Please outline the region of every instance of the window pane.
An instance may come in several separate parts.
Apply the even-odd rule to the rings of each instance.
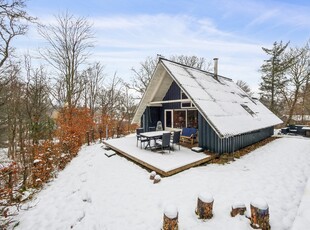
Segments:
[[[192,107],[191,103],[190,102],[186,103],[188,102],[184,103],[182,103],[181,107],[183,108],[187,108]]]
[[[171,117],[172,113],[171,111],[166,111],[166,127],[168,127],[172,128],[172,119],[171,121],[172,115]]]
[[[181,99],[188,99],[188,98],[184,92],[182,92],[181,97]]]
[[[184,111],[174,111],[173,116],[173,128],[181,128],[186,127],[186,112]]]
[[[190,127],[194,128],[198,128],[198,111],[196,110],[188,110],[187,113],[187,126]]]

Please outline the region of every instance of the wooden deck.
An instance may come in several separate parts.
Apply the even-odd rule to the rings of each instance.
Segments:
[[[105,140],[103,143],[107,146],[126,158],[147,169],[152,171],[152,170],[165,177],[170,176],[185,170],[208,162],[213,159],[213,156],[202,153],[197,153],[192,151],[188,148],[181,146],[180,151],[177,146],[176,150],[169,153],[167,149],[166,153],[153,152],[149,150],[141,149],[139,142],[139,147],[136,146],[136,136],[131,137],[126,137],[115,139]]]

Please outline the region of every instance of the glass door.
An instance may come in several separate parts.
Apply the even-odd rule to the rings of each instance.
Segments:
[[[172,118],[173,111],[171,110],[165,110],[165,129],[167,128],[169,129],[170,128],[171,130],[173,122],[173,116]]]

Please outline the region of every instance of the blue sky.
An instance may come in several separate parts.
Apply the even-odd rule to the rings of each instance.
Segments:
[[[29,13],[45,23],[52,23],[54,15],[62,13],[67,10],[74,15],[86,17],[93,25],[95,36],[95,47],[90,61],[99,61],[106,66],[105,70],[108,75],[112,75],[116,71],[124,80],[129,81],[133,74],[130,68],[138,67],[140,62],[149,56],[155,57],[157,53],[167,57],[173,55],[196,55],[211,61],[214,57],[219,57],[219,73],[235,80],[245,80],[255,91],[260,81],[260,74],[258,70],[266,57],[261,47],[271,47],[275,41],[291,41],[291,46],[302,46],[310,39],[310,1],[292,0],[275,1],[259,0],[175,0],[84,0],[28,0],[27,9]],[[31,28],[27,36],[19,39],[16,43],[18,52],[29,52],[35,55],[38,47],[43,47],[44,43],[38,34],[35,28]]]

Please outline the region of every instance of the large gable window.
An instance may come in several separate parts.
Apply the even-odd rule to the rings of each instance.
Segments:
[[[187,127],[196,128],[198,128],[198,111],[196,110],[187,110]]]
[[[191,110],[179,109],[177,110],[165,110],[165,128],[176,129],[181,129],[185,127],[199,128],[198,127],[198,111],[196,110]]]
[[[185,127],[186,127],[186,110],[177,110],[173,111],[173,127],[176,128],[181,129]]]

